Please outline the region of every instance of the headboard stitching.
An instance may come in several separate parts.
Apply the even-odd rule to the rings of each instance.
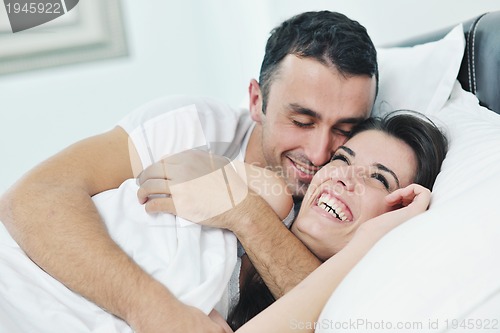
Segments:
[[[468,33],[469,47],[469,52],[472,54],[467,58],[468,65],[469,86],[473,94],[476,94],[477,86],[476,88],[475,65],[475,40],[477,28],[480,22],[486,14],[483,14],[476,20],[472,23]],[[472,33],[472,38],[469,37]]]

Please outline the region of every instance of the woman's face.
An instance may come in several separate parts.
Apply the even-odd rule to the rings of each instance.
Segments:
[[[352,237],[356,229],[364,222],[372,218],[397,208],[389,206],[385,201],[385,197],[394,190],[407,186],[413,182],[416,173],[417,163],[413,150],[404,142],[380,131],[374,130],[368,130],[355,135],[336,151],[331,162],[324,167],[315,175],[303,200],[299,214],[292,228],[292,232],[318,257],[324,261],[342,249]]]

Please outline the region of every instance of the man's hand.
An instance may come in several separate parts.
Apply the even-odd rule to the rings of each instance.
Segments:
[[[214,309],[209,313],[209,317],[223,328],[225,333],[234,333],[233,331],[226,321],[220,314],[219,312]]]
[[[272,171],[250,165],[240,161],[230,161],[225,157],[198,150],[189,150],[166,158],[152,165],[143,171],[138,179],[139,186],[138,197],[140,203],[145,205],[146,211],[152,213],[170,213],[197,223],[231,230],[231,221],[238,221],[238,213],[230,214],[236,218],[218,218],[224,215],[244,201],[254,201],[265,200],[282,220],[290,213],[292,205],[292,199],[283,180]],[[240,214],[246,213],[240,210]]]
[[[223,318],[216,311],[212,311],[208,316],[197,308],[185,305],[179,302],[174,302],[175,306],[169,305],[169,312],[159,311],[150,311],[143,314],[136,320],[133,321],[132,326],[137,333],[158,333],[162,332],[175,333],[195,332],[206,333],[231,333],[233,332]]]
[[[138,178],[139,187],[138,194],[138,199],[141,204],[145,204],[146,211],[150,213],[171,213],[194,222],[200,222],[212,218],[233,208],[241,202],[247,194],[248,188],[244,180],[246,179],[245,170],[242,162],[232,162],[227,158],[199,150],[189,150],[167,157],[145,169]]]
[[[190,149],[164,158],[144,169],[138,177],[138,184],[143,187],[144,191],[138,194],[141,203],[145,203],[150,195],[155,194],[165,194],[164,190],[168,190],[169,185],[173,185],[183,183],[209,174],[226,166],[231,161],[226,157],[212,154],[212,153],[196,149]]]

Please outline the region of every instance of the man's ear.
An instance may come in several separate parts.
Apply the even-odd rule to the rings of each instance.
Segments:
[[[249,110],[251,117],[255,122],[260,124],[262,121],[262,95],[259,83],[253,78],[250,82],[248,90],[249,94]]]

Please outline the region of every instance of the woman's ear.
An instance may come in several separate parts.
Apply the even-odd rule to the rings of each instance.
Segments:
[[[262,96],[260,86],[258,82],[253,78],[250,82],[248,90],[249,94],[249,110],[251,117],[255,122],[260,124],[262,121],[262,114],[263,116],[262,107]]]

